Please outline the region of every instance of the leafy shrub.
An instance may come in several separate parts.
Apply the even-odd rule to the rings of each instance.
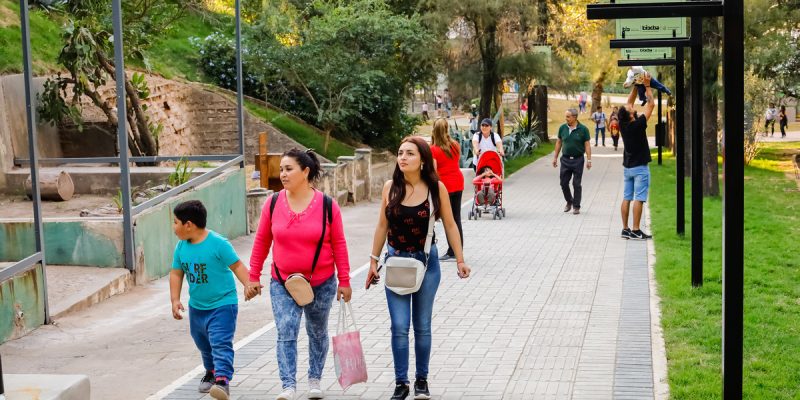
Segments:
[[[208,79],[218,86],[230,90],[237,90],[236,51],[234,38],[221,33],[217,32],[203,38],[193,37],[189,41],[198,49],[200,56],[201,69]],[[249,72],[247,67],[243,64],[243,91],[246,95],[261,98],[264,91],[263,86],[256,75]],[[243,45],[242,52],[244,57],[247,50]]]

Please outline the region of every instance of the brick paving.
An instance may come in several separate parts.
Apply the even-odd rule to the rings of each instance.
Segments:
[[[653,359],[647,243],[642,241],[627,241],[620,238],[619,208],[622,186],[621,153],[609,148],[594,148],[594,169],[584,172],[581,216],[562,212],[564,203],[558,184],[558,170],[551,167],[552,156],[544,157],[508,179],[503,189],[508,218],[499,221],[486,218],[476,221],[463,220],[467,260],[474,272],[469,280],[459,280],[452,262],[443,263],[441,284],[434,309],[433,342],[429,379],[433,399],[654,399]],[[360,329],[371,381],[356,385],[343,393],[334,376],[332,354],[328,358],[322,383],[328,399],[388,399],[393,389],[393,370],[390,346],[389,316],[383,289],[363,290],[364,272],[353,277],[354,295],[353,305]],[[281,389],[277,371],[275,330],[271,328],[237,351],[231,399],[272,399]],[[307,337],[301,329],[298,366],[298,398],[305,398],[307,375]],[[199,374],[167,395],[166,399],[202,399],[196,391]],[[331,314],[330,333],[335,332],[339,307],[335,304]],[[365,263],[359,256],[351,255],[354,267]],[[414,376],[412,352],[409,375]],[[437,236],[444,238],[440,226]],[[468,186],[465,197],[472,194]]]

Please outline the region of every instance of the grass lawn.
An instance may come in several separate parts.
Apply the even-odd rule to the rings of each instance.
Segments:
[[[252,113],[281,131],[288,134],[292,138],[304,146],[312,148],[329,160],[335,162],[338,156],[353,156],[355,148],[339,141],[332,137],[330,140],[328,151],[323,152],[324,137],[305,123],[301,123],[281,112],[268,108],[263,107],[249,101],[245,101],[245,107]]]
[[[549,154],[553,151],[555,146],[553,142],[542,143],[542,144],[536,148],[533,154],[516,158],[508,161],[504,164],[506,177],[507,177],[524,167],[545,155]]]
[[[787,175],[786,152],[791,148],[800,148],[800,144],[767,144],[758,159],[745,169],[745,238],[744,399],[800,399],[800,359],[796,351],[800,346],[800,254],[796,244],[800,229],[800,195],[797,184]],[[663,167],[652,165],[651,204],[652,230],[655,240],[656,258],[656,277],[662,302],[662,322],[666,344],[671,399],[721,399],[721,286],[722,202],[720,198],[704,199],[704,285],[697,290],[691,287],[690,255],[691,251],[690,181],[686,179],[687,235],[683,239],[675,234],[675,165],[673,157],[665,157]]]

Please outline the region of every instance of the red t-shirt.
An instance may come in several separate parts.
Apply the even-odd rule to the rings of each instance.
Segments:
[[[453,144],[450,150],[452,157],[448,157],[440,147],[435,145],[431,145],[431,149],[433,157],[437,164],[437,169],[440,180],[445,186],[449,193],[463,191],[464,187],[464,179],[459,166],[460,152],[458,145]]]

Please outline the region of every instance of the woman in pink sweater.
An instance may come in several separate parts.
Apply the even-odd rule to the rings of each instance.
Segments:
[[[265,259],[272,245],[273,261],[268,268],[271,275],[270,284],[270,297],[278,334],[277,355],[283,391],[276,399],[281,400],[293,400],[296,392],[297,340],[302,313],[306,314],[306,330],[309,337],[309,386],[308,399],[322,399],[324,395],[320,387],[320,381],[329,345],[328,332],[328,319],[333,297],[349,301],[352,293],[350,286],[349,261],[340,210],[336,203],[332,201],[332,218],[323,220],[324,194],[313,188],[312,183],[320,176],[320,164],[314,152],[293,149],[284,153],[280,165],[280,179],[285,189],[275,195],[274,210],[270,210],[274,198],[268,199],[263,208],[250,259],[250,281],[259,283]],[[284,280],[293,273],[301,273],[310,281],[314,294],[314,301],[302,308],[297,304],[283,285]],[[320,240],[321,245],[315,266],[313,265]],[[323,223],[326,227],[323,236]]]

